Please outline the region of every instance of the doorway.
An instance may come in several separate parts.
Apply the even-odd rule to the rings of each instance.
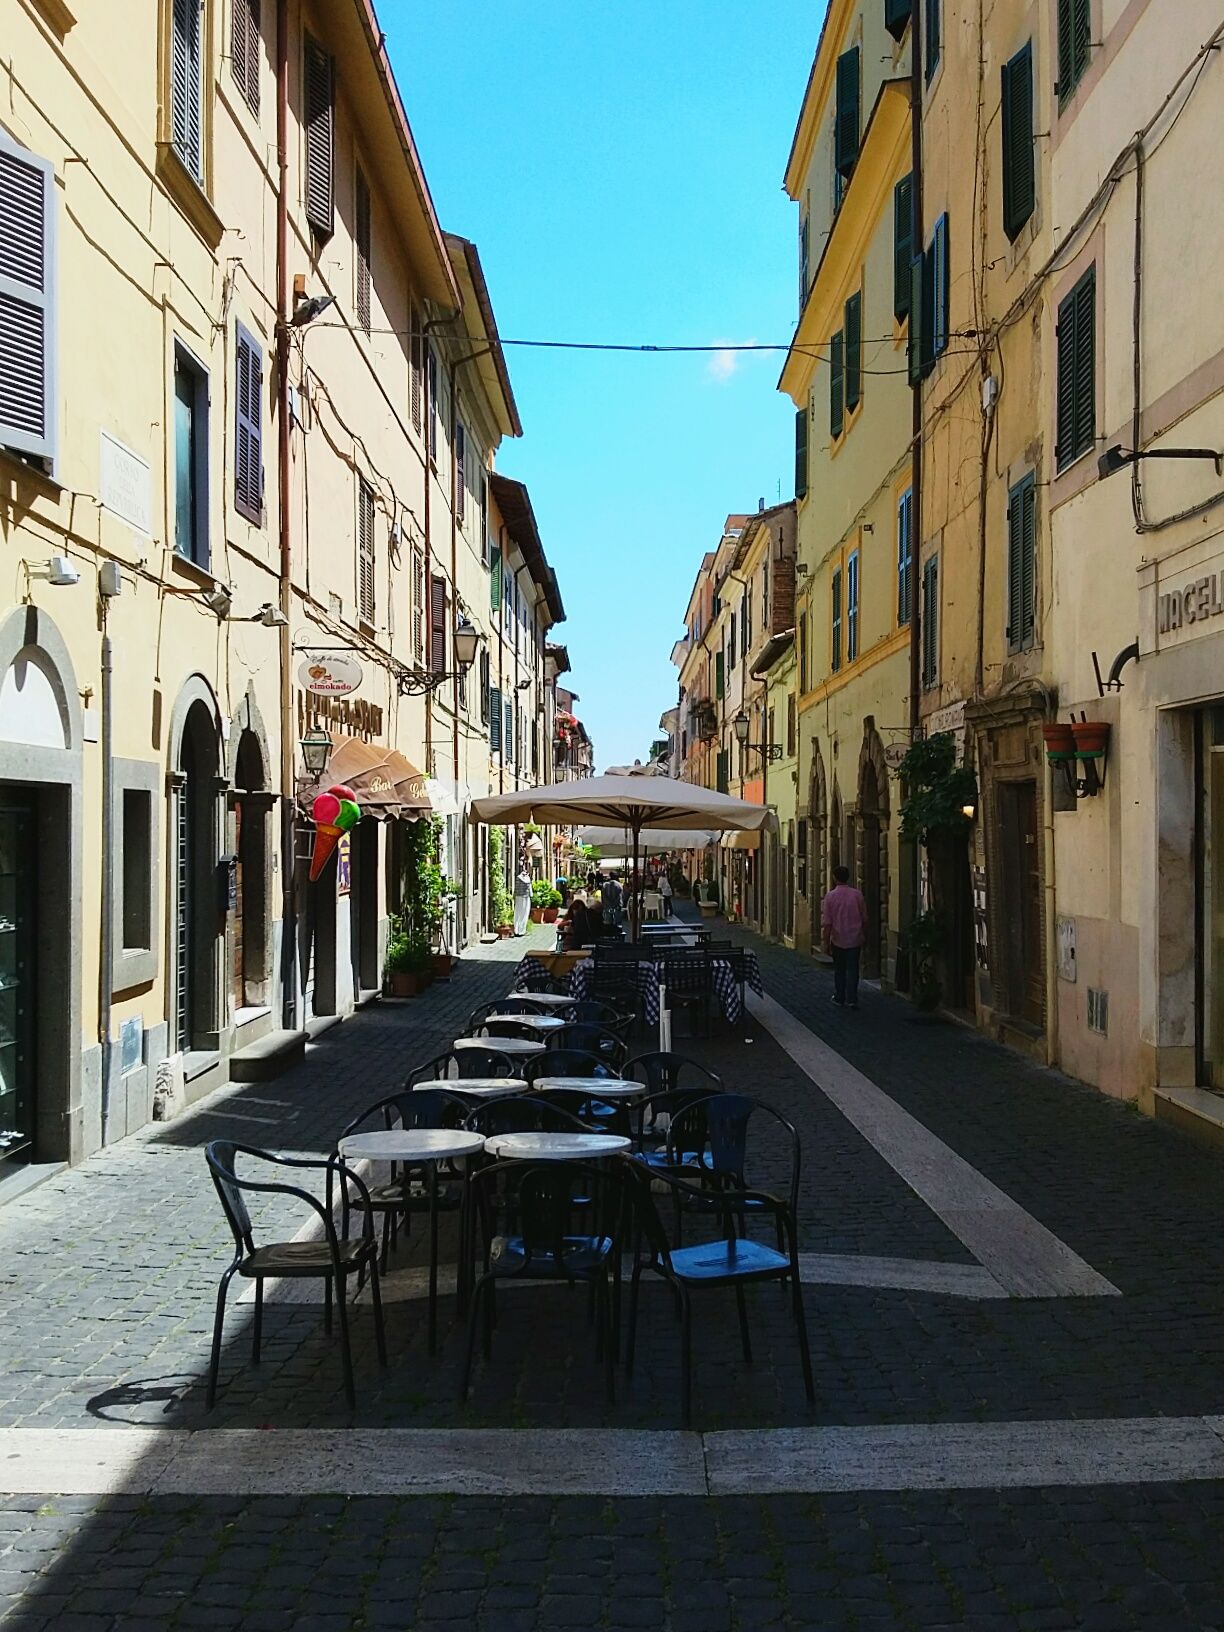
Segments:
[[[1224,1089],[1224,707],[1201,711],[1196,717],[1196,760],[1198,791],[1198,840],[1196,847],[1197,944],[1198,1026],[1198,1081],[1215,1089]]]
[[[212,715],[205,702],[195,701],[188,712],[182,735],[179,766],[182,780],[177,790],[174,839],[175,907],[174,940],[175,976],[175,1039],[177,1050],[216,1049],[218,1042],[215,1031],[216,946],[219,929],[216,823],[217,741]]]
[[[859,886],[865,898],[867,910],[867,938],[863,950],[862,973],[868,979],[879,978],[882,972],[883,906],[882,899],[880,793],[874,762],[866,757],[860,769],[860,802],[857,837]]]
[[[1044,964],[1041,925],[1041,866],[1035,781],[997,782],[1000,822],[1006,958],[1006,993],[1010,1017],[1040,1028],[1044,1021]]]
[[[29,1161],[34,1151],[37,1070],[35,1022],[38,974],[37,952],[39,928],[37,877],[39,858],[39,830],[35,795],[4,786],[0,791],[0,1164]]]
[[[350,833],[350,942],[354,998],[378,988],[380,981],[378,962],[378,868],[380,823],[370,818],[359,823]]]
[[[971,1012],[974,1007],[975,959],[973,901],[968,839],[965,834],[936,830],[928,841],[933,903],[943,919],[947,932],[940,976],[949,1007]]]
[[[263,756],[256,735],[244,730],[239,740],[235,771],[236,795],[234,803],[236,872],[236,894],[234,907],[232,993],[235,1010],[265,1006],[268,1000],[267,957],[267,814],[270,801],[264,790]]]

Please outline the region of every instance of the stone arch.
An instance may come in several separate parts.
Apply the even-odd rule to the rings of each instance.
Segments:
[[[173,1050],[211,1053],[220,1050],[221,956],[224,945],[225,914],[221,902],[218,869],[225,827],[223,794],[229,783],[224,771],[220,715],[214,690],[203,675],[190,675],[179,690],[171,716],[168,747],[169,823],[169,959],[167,998]]]
[[[829,836],[829,865],[830,873],[845,860],[842,854],[843,842],[843,805],[838,777],[835,770],[833,777],[833,789],[830,807]]]
[[[83,738],[83,715],[73,662],[63,639],[48,613],[32,604],[11,611],[0,626],[0,738],[63,751],[80,751]],[[42,692],[54,715],[54,722],[39,718],[21,706],[28,688]],[[52,729],[34,729],[46,725]]]
[[[258,783],[245,785],[267,788],[271,777],[273,762],[267,730],[251,684],[247,689],[232,720],[227,750],[227,769],[230,781],[238,787],[238,758],[244,735],[252,738],[257,746],[262,765],[262,777]]]
[[[873,795],[871,811],[886,823],[890,817],[890,793],[888,773],[883,744],[872,715],[864,718],[864,730],[859,759],[858,780],[860,809],[864,807],[868,795]]]
[[[272,954],[271,887],[273,844],[271,815],[276,796],[269,790],[271,762],[267,733],[252,688],[248,689],[231,723],[227,752],[231,809],[227,848],[234,859],[235,887],[227,946],[230,994],[235,1012],[268,1007],[272,988]]]
[[[864,718],[864,731],[858,770],[858,807],[855,825],[856,872],[858,884],[866,899],[868,914],[868,939],[864,948],[863,973],[876,979],[886,971],[890,884],[888,858],[888,832],[890,813],[890,791],[883,745],[872,716]]]
[[[198,673],[192,673],[183,683],[178,692],[171,715],[168,737],[168,764],[172,775],[179,764],[184,730],[192,707],[197,703],[202,704],[210,716],[216,739],[218,762],[221,758],[220,746],[222,741],[221,714],[215,691],[206,677]]]
[[[829,852],[828,799],[826,775],[820,740],[814,737],[812,745],[812,768],[809,793],[809,830],[810,834],[809,877],[809,897],[813,903],[819,903],[828,886],[828,856]]]

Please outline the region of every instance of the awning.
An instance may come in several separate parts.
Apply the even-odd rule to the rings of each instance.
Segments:
[[[721,848],[736,850],[755,850],[759,848],[761,835],[759,831],[736,831],[723,834],[721,842]]]
[[[333,737],[333,751],[324,780],[325,786],[343,782],[354,790],[363,814],[380,819],[399,818],[417,820],[432,813],[425,777],[399,752],[349,737]]]
[[[768,672],[794,642],[796,629],[792,628],[773,634],[767,641],[752,664],[750,673],[755,677],[763,676]]]

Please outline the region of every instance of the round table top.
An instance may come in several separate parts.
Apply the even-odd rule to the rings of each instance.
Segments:
[[[339,1148],[341,1156],[387,1161],[428,1161],[476,1154],[484,1148],[482,1135],[462,1130],[427,1128],[402,1128],[349,1135],[340,1141]]]
[[[462,1037],[454,1040],[452,1049],[461,1049],[482,1048],[505,1054],[537,1054],[544,1051],[544,1043],[525,1039],[486,1037]]]
[[[485,1141],[486,1152],[500,1159],[546,1160],[555,1161],[597,1159],[622,1152],[630,1148],[630,1140],[622,1136],[596,1133],[551,1133],[521,1132],[488,1137]]]
[[[524,992],[515,994],[516,1000],[522,1002],[527,1002],[544,1009],[568,1007],[575,1001],[572,997],[557,993],[543,993]]]
[[[487,1015],[483,1023],[486,1027],[494,1023],[503,1022],[526,1026],[541,1031],[555,1030],[568,1023],[564,1019],[549,1015],[519,1014],[498,1014]]]
[[[626,1081],[613,1078],[557,1076],[537,1078],[534,1086],[538,1090],[549,1091],[554,1090],[577,1091],[606,1102],[642,1097],[648,1092],[644,1085],[635,1081]]]
[[[413,1087],[426,1089],[439,1087],[458,1095],[487,1098],[512,1096],[526,1092],[528,1085],[525,1079],[513,1078],[474,1077],[470,1078],[450,1078],[417,1083]]]

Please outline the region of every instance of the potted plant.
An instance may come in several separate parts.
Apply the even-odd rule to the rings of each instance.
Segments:
[[[1061,763],[1074,757],[1076,750],[1076,742],[1071,724],[1065,722],[1056,721],[1043,724],[1042,729],[1047,758],[1051,764]]]
[[[1082,760],[1103,757],[1106,751],[1110,734],[1110,726],[1109,722],[1089,721],[1072,722],[1070,728],[1074,741],[1074,749],[1075,757]]]
[[[426,989],[432,980],[429,948],[420,938],[409,931],[400,919],[397,923],[387,946],[384,963],[384,990],[393,997],[408,997],[418,995]]]
[[[560,896],[551,883],[546,880],[537,880],[532,883],[530,918],[532,922],[539,923],[544,921],[545,910],[559,903]]]
[[[549,889],[548,899],[542,911],[542,921],[547,924],[556,923],[562,902],[561,892],[551,885]]]
[[[513,930],[513,901],[506,881],[503,862],[504,854],[505,829],[500,827],[490,827],[488,843],[489,904],[492,926],[499,938],[509,938]]]
[[[929,1014],[938,1008],[942,997],[942,985],[937,972],[936,959],[944,943],[945,928],[940,914],[930,909],[912,919],[906,935],[910,961],[912,998],[917,1010]]]

